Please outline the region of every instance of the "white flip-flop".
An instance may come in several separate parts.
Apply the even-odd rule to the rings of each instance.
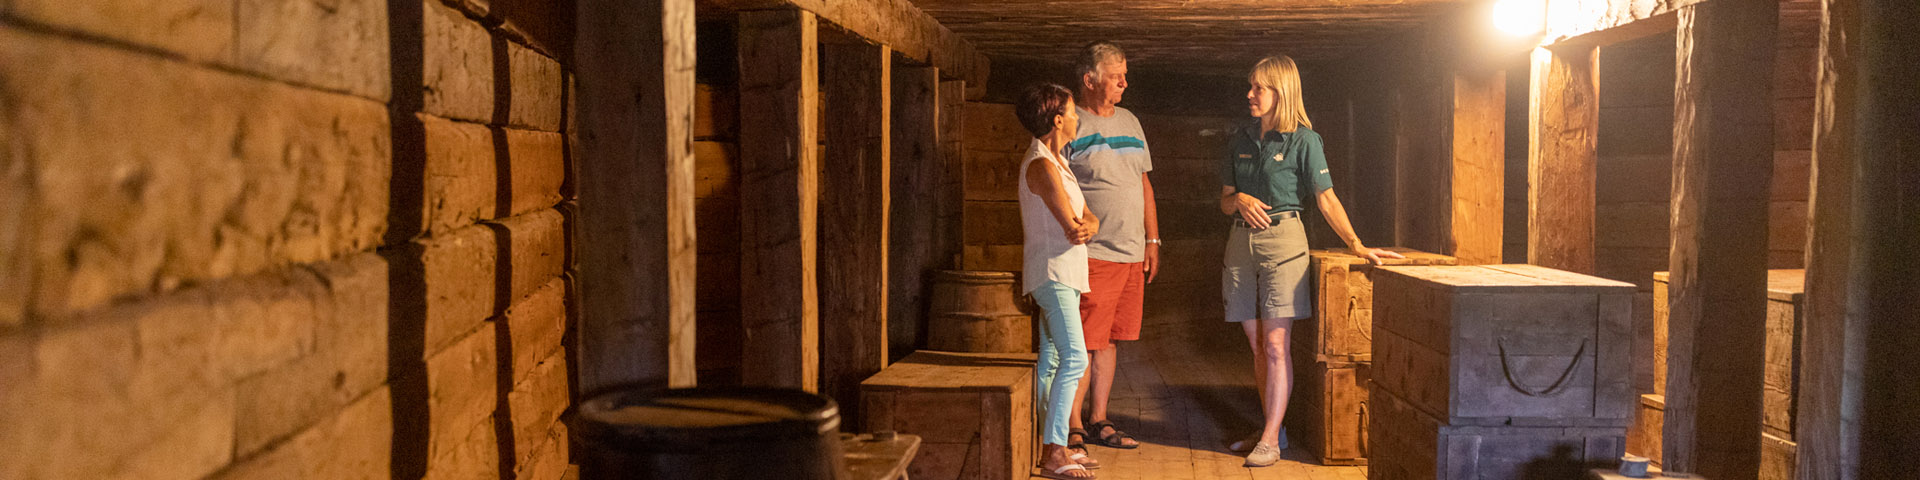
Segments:
[[[1074,470],[1091,471],[1086,467],[1077,463],[1070,463],[1055,469],[1050,472],[1043,471],[1040,475],[1045,478],[1061,480],[1085,480],[1096,479],[1096,476],[1079,477],[1066,475],[1064,472]]]
[[[1069,459],[1089,470],[1097,469],[1101,468],[1101,464],[1084,453],[1074,453],[1069,456]]]

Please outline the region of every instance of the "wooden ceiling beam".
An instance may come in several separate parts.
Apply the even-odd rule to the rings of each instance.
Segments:
[[[1706,0],[1558,0],[1547,3],[1545,36],[1541,46],[1574,45],[1597,46],[1621,42],[1659,33],[1672,31],[1676,28],[1675,13],[1686,7]]]
[[[910,61],[936,66],[943,78],[966,80],[971,85],[984,84],[989,67],[987,58],[975,50],[974,46],[922,11],[908,0],[698,0],[701,13],[713,13],[781,8],[791,6],[814,13],[822,23],[830,23],[856,35],[886,46]]]

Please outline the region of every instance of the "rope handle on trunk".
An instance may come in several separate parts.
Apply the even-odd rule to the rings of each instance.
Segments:
[[[1575,353],[1572,360],[1566,368],[1553,383],[1544,389],[1536,391],[1521,384],[1515,377],[1504,345],[1506,337],[1498,337],[1497,346],[1502,364],[1503,373],[1511,388],[1525,395],[1535,397],[1556,395],[1563,392],[1566,382],[1579,364],[1590,339],[1583,339],[1581,346]]]

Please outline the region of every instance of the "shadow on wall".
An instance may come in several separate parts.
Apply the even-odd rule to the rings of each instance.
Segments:
[[[390,265],[389,282],[388,367],[393,425],[390,468],[393,479],[422,478],[426,473],[430,432],[425,341],[426,285],[421,257],[403,248],[383,252]],[[389,104],[393,159],[390,189],[390,209],[387,245],[406,245],[413,233],[421,229],[425,165],[424,127],[414,113],[423,108],[423,2],[393,1],[388,4],[391,99]]]

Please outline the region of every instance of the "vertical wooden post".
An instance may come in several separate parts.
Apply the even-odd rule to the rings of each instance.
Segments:
[[[741,315],[744,332],[743,384],[817,390],[819,335],[816,277],[816,224],[819,170],[815,116],[818,112],[818,62],[817,19],[812,12],[790,9],[741,12],[738,25],[741,197]]]
[[[1535,49],[1532,54],[1530,101],[1527,245],[1528,263],[1588,274],[1594,273],[1594,228],[1598,114],[1597,54],[1591,45],[1564,45]]]
[[[578,4],[576,54],[578,143],[572,148],[579,166],[581,323],[579,327],[579,391],[632,382],[685,386],[694,384],[694,238],[692,125],[694,85],[694,3],[690,0],[664,0],[655,8],[637,8],[618,0],[583,0]]]
[[[838,400],[843,417],[857,418],[859,383],[887,365],[890,150],[890,107],[892,50],[885,46],[863,43],[827,43],[822,53],[825,108],[825,156],[822,160],[818,281],[824,294],[819,297],[821,324],[820,391]]]
[[[893,205],[889,227],[889,351],[895,354],[916,348],[925,323],[927,280],[931,271],[945,266],[944,259],[937,256],[935,230],[941,219],[941,185],[946,182],[938,126],[941,114],[939,71],[932,66],[909,66],[895,69],[892,80],[892,166],[891,190],[902,200]]]
[[[1504,71],[1469,70],[1453,74],[1451,98],[1451,152],[1448,220],[1445,253],[1458,258],[1462,264],[1495,264],[1502,263],[1504,190],[1505,104],[1506,92]]]
[[[1920,50],[1920,39],[1909,30],[1920,21],[1920,4],[1907,0],[1825,0],[1814,127],[1814,153],[1799,410],[1797,416],[1798,478],[1825,480],[1899,478],[1911,476],[1911,460],[1920,457],[1920,412],[1912,404],[1914,392],[1920,392],[1920,378],[1911,371],[1920,351],[1920,330],[1913,325],[1920,309],[1920,283],[1912,278],[1920,268],[1920,250],[1912,244],[1920,235],[1920,132],[1920,67],[1909,55]]]
[[[1705,474],[1709,478],[1756,478],[1760,461],[1757,427],[1761,423],[1765,335],[1767,210],[1772,156],[1772,68],[1779,7],[1774,1],[1700,3],[1678,12],[1668,331],[1668,368],[1662,466],[1669,471]]]
[[[935,242],[933,258],[937,260],[937,268],[954,269],[961,268],[961,258],[964,247],[963,227],[964,223],[964,118],[969,86],[965,80],[942,80],[939,87],[939,113],[937,130],[940,138],[940,167],[942,174],[935,198],[937,221],[933,236]]]

